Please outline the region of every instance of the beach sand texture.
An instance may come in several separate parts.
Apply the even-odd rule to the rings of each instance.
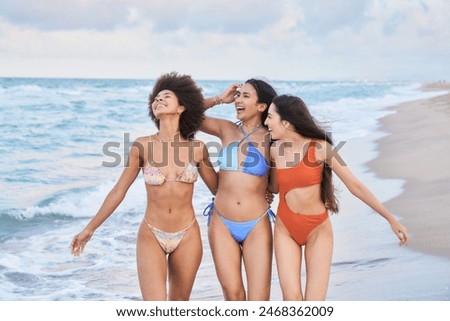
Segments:
[[[385,204],[390,211],[400,216],[402,223],[408,228],[410,235],[410,248],[421,252],[450,258],[450,168],[447,159],[450,153],[450,92],[433,98],[409,102],[388,108],[396,112],[384,117],[380,120],[383,129],[390,134],[378,140],[379,156],[369,163],[370,168],[384,178],[396,178],[405,180],[404,192]],[[443,90],[450,91],[450,84],[442,83],[424,85],[423,90]]]

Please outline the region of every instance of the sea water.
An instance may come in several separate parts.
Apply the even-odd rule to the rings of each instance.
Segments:
[[[147,203],[141,174],[130,189],[125,199],[115,212],[96,232],[80,258],[70,255],[69,245],[74,235],[81,230],[97,210],[123,169],[129,144],[138,137],[154,133],[156,128],[148,116],[147,102],[154,80],[38,79],[0,78],[0,300],[141,300],[136,270],[135,247],[137,231]],[[340,192],[341,214],[332,216],[335,236],[335,247],[328,296],[328,300],[450,300],[450,277],[449,260],[419,253],[399,246],[388,224],[360,201],[349,195],[342,183],[337,182]],[[378,119],[392,112],[384,107],[407,101],[430,97],[438,93],[422,92],[418,83],[400,82],[334,82],[270,81],[278,93],[298,95],[306,102],[315,118],[331,131],[345,161],[357,175],[383,202],[402,193],[404,181],[381,179],[364,164],[377,157],[376,140],[386,134],[379,129]],[[204,247],[204,254],[192,294],[192,300],[223,300],[214,268],[207,237],[206,219],[201,213],[212,197],[201,179],[195,186],[194,205],[201,228]],[[220,93],[235,81],[198,81],[207,97]],[[207,111],[208,115],[235,121],[234,105],[219,105]],[[272,300],[281,300],[275,262],[272,281]],[[211,144],[218,142],[216,138],[199,132],[197,138]],[[272,206],[275,210],[278,202],[276,196]],[[400,220],[402,213],[395,213]]]

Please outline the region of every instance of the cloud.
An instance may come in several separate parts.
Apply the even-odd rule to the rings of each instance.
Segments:
[[[152,22],[153,27],[156,32],[166,32],[171,30],[186,29],[196,32],[214,32],[223,34],[238,33],[253,33],[276,21],[282,17],[282,12],[277,1],[266,0],[254,1],[241,1],[237,0],[225,1],[216,0],[208,1],[164,1],[160,0],[151,3],[151,6],[146,4],[141,4],[139,8],[143,13],[143,18]]]
[[[103,31],[142,23],[151,25],[154,32],[172,32],[182,29],[187,29],[198,32],[206,31],[222,33],[252,33],[281,18],[282,11],[278,9],[280,5],[275,1],[268,0],[250,1],[231,0],[227,1],[213,0],[208,1],[164,0],[141,1],[133,0],[98,1],[68,0],[63,1],[55,0],[25,0],[12,3],[8,1],[0,1],[0,12],[4,19],[11,23],[48,31],[63,30],[86,29]]]
[[[344,28],[350,28],[357,31],[365,23],[365,13],[367,9],[373,1],[361,0],[350,0],[338,1],[318,0],[314,1],[302,0],[299,3],[303,10],[305,19],[302,28],[305,28],[309,34],[321,37],[325,37],[337,30]]]
[[[117,26],[127,23],[128,11],[121,3],[121,1],[98,1],[66,0],[62,1],[54,0],[38,0],[6,1],[2,0],[0,3],[0,15],[7,21],[12,24],[16,24],[46,31],[83,29],[106,30],[112,29]]]
[[[0,0],[0,75],[53,75],[95,76],[104,77],[149,78],[171,70],[193,73],[201,78],[218,79],[239,79],[259,75],[274,79],[318,79],[395,78],[417,76],[430,77],[450,73],[447,60],[450,54],[449,38],[450,2],[445,0],[403,0],[395,1],[379,0],[315,1],[299,0],[211,1],[165,0],[140,1],[136,0],[110,1],[40,0],[15,2]]]

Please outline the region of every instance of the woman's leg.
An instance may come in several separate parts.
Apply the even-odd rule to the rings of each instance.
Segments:
[[[305,299],[309,301],[316,301],[325,300],[328,288],[332,257],[333,247],[333,235],[331,223],[329,219],[328,219],[314,230],[310,234],[307,239],[305,250],[306,276],[306,282]]]
[[[195,280],[196,275],[201,262],[203,251],[199,225],[197,220],[186,233],[176,249],[169,256],[169,300],[174,301],[181,300],[185,301],[189,300]]]
[[[155,300],[162,301],[167,300],[166,280],[167,278],[167,266],[166,257],[164,252],[153,234],[145,224],[141,224],[138,234],[136,254],[137,260],[137,266],[140,286],[143,300]]]
[[[246,300],[245,290],[243,284],[241,269],[241,250],[240,246],[231,235],[228,229],[220,218],[214,213],[211,218],[210,225],[208,231],[209,241],[215,266],[217,275],[222,288],[225,300],[231,301]]]
[[[270,293],[272,273],[272,228],[268,216],[264,216],[258,223],[243,242],[242,251],[247,278],[248,290],[248,300],[259,301],[266,301],[270,300]]]
[[[284,301],[299,301],[303,300],[301,280],[302,248],[294,240],[282,222],[278,217],[275,224],[274,239],[274,249],[276,260],[278,275]]]

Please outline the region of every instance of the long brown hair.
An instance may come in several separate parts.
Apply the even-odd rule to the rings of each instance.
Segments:
[[[294,126],[296,132],[307,138],[322,140],[326,140],[331,146],[333,143],[331,135],[322,128],[318,124],[301,98],[289,95],[279,95],[274,98],[273,101],[274,106],[280,116],[281,120],[286,120]],[[339,209],[338,201],[335,194],[335,189],[332,180],[332,171],[328,164],[324,163],[324,168],[322,176],[321,189],[321,198],[326,207],[332,212],[337,213]]]
[[[257,102],[266,104],[266,108],[261,114],[261,121],[263,125],[263,126],[267,127],[264,123],[267,116],[269,107],[271,104],[273,99],[277,94],[274,88],[267,82],[263,80],[254,78],[250,78],[252,79],[248,79],[245,83],[247,83],[253,86],[257,94]]]

